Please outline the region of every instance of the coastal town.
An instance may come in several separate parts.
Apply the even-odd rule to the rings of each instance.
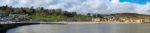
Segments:
[[[149,23],[150,21],[150,19],[133,19],[123,18],[119,18],[111,17],[105,17],[109,19],[107,19],[95,18],[92,19],[92,21],[101,22],[101,21],[112,22],[123,22],[127,23],[130,22],[143,23]]]
[[[107,21],[107,22],[124,22],[125,23],[135,22],[135,23],[149,23],[150,22],[149,16],[146,17],[145,15],[142,15],[142,18],[141,15],[136,15],[137,16],[129,15],[133,17],[129,17],[129,16],[124,17],[123,15],[126,15],[127,14],[117,15],[117,14],[116,15],[109,15],[109,16],[105,16],[103,18],[93,18],[92,21],[98,21],[98,22],[101,22],[101,21]],[[136,18],[136,17],[138,17]],[[117,15],[117,16],[116,16]],[[122,16],[122,17],[121,16]],[[139,18],[138,18],[139,17]],[[144,18],[143,18],[144,17]]]

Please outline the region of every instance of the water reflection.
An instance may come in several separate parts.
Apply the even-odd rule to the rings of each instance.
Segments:
[[[9,30],[7,33],[149,33],[150,31],[149,32],[150,28],[150,24],[74,24],[60,25],[56,25],[46,24],[42,24],[40,25],[36,25],[24,26]]]

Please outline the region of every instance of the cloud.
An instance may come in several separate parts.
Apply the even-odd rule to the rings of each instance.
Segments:
[[[32,7],[30,6],[38,7],[42,7],[50,9],[51,9],[55,8],[53,9],[60,8],[71,11],[75,11],[81,13],[85,13],[83,14],[88,13],[94,13],[105,14],[120,13],[134,13],[145,14],[149,14],[150,15],[149,11],[150,13],[150,9],[149,6],[150,8],[150,3],[143,4],[145,5],[135,3],[127,2],[119,2],[119,0],[110,0],[112,1],[108,0],[1,0],[0,3],[1,7],[3,5],[7,5],[5,4],[10,5],[16,7],[22,7],[20,6],[27,7]]]

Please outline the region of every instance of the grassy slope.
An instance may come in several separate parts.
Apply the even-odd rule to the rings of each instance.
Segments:
[[[59,16],[52,16],[54,15],[48,16],[34,16],[36,15],[30,17],[33,19],[38,19],[51,20],[64,20],[69,19],[82,20],[91,20],[92,18],[93,17],[86,16],[82,16],[84,15],[80,16],[71,17]],[[121,18],[125,18],[136,19],[150,19],[150,16],[146,15],[128,15],[123,14],[119,15],[112,15],[112,16]]]
[[[33,15],[35,16],[29,16],[33,19],[38,19],[49,20],[63,20],[67,17],[59,16],[37,16]]]
[[[69,19],[82,20],[91,20],[92,18],[93,17],[83,16],[79,16],[71,17],[59,16],[39,16],[31,15],[33,16],[29,16],[33,19],[37,19],[50,20],[64,20]]]
[[[115,15],[115,17],[119,17],[126,18],[137,19],[150,19],[150,16],[146,15],[127,15],[121,14],[123,15]]]

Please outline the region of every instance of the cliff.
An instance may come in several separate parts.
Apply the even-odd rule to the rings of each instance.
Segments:
[[[150,21],[150,15],[139,14],[133,13],[118,13],[116,14],[104,15],[103,14],[103,18],[99,18],[99,21],[104,21],[117,22],[131,22],[144,23],[142,22],[146,23],[149,23]]]

